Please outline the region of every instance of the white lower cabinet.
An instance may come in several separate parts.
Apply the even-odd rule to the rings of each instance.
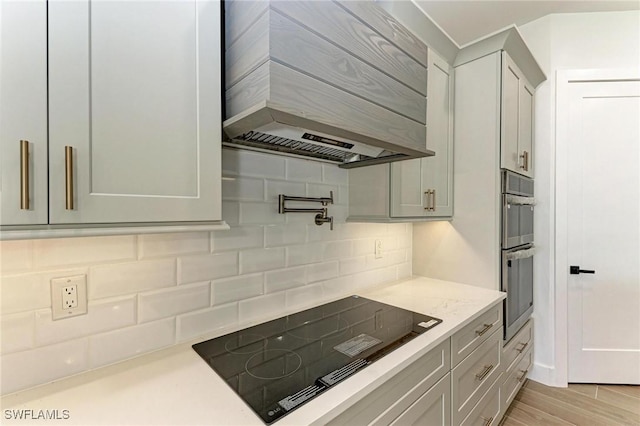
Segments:
[[[485,426],[498,425],[504,413],[520,387],[531,365],[532,321],[528,322],[507,346],[503,348],[502,302],[498,302],[445,341],[396,375],[328,423],[332,425],[444,425]],[[505,359],[512,359],[512,347],[517,355],[509,371],[505,371]],[[523,353],[518,352],[517,348],[527,348]]]
[[[501,404],[500,406],[501,396],[500,392],[501,388],[501,380],[503,376],[501,375],[494,383],[485,394],[465,419],[461,422],[461,426],[489,426],[499,424],[501,416]]]
[[[503,349],[503,357],[505,360],[505,372],[501,384],[501,413],[503,416],[507,409],[524,383],[527,375],[533,364],[533,320],[529,320],[522,328],[509,342]]]
[[[427,392],[425,393],[406,410],[391,423],[391,425],[401,426],[410,425],[415,425],[446,426],[451,424],[450,397],[450,391],[451,387],[450,378],[450,374],[448,374],[443,378]]]
[[[450,350],[449,339],[438,346],[397,374],[391,379],[331,421],[329,425],[388,425],[400,416],[407,410],[450,371]]]

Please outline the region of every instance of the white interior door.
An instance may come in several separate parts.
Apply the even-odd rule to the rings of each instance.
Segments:
[[[599,80],[570,81],[568,88],[567,177],[567,212],[568,262],[585,270],[595,270],[595,274],[568,274],[568,382],[613,383],[640,384],[640,175],[638,165],[640,158],[640,80]]]

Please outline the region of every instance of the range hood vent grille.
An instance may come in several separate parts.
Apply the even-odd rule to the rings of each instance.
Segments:
[[[233,139],[230,144],[253,148],[274,151],[308,157],[331,162],[338,164],[344,168],[353,168],[399,160],[410,158],[408,155],[395,153],[390,151],[383,151],[378,157],[370,157],[365,155],[352,153],[330,147],[324,147],[309,143],[268,134],[257,131],[249,131],[242,135]]]

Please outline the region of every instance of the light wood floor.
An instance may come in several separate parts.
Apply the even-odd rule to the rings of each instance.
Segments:
[[[528,380],[518,394],[506,414],[502,422],[502,426],[520,426],[575,425],[580,426],[603,425],[640,425],[640,386],[576,384],[570,384],[568,388],[560,388],[548,387],[533,381]]]

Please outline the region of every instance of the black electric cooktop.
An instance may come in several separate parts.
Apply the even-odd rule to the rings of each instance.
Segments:
[[[442,320],[357,296],[352,296],[193,345],[194,349],[267,424],[274,421],[412,339],[439,324]]]

